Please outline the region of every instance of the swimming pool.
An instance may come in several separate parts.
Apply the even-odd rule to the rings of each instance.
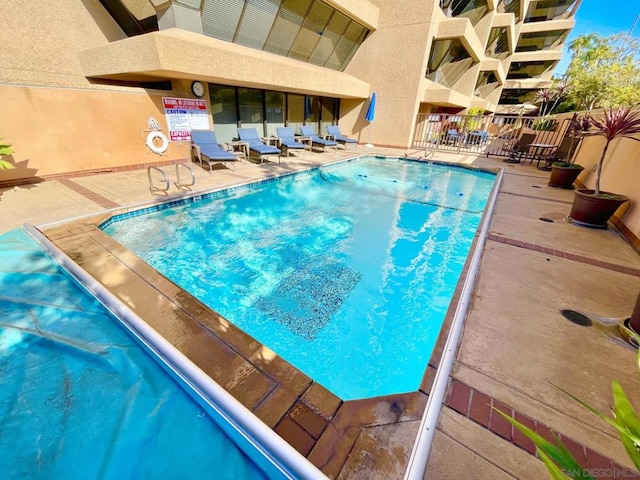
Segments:
[[[234,430],[210,404],[187,392],[177,377],[161,367],[103,306],[81,288],[21,229],[0,236],[0,376],[0,470],[5,478],[209,478],[214,471],[216,478],[293,478],[286,470],[259,454],[246,438],[247,433]]]
[[[203,197],[200,201],[158,209],[140,216],[135,212],[112,218],[102,229],[176,283],[346,401],[356,399],[417,390],[439,332],[495,178],[492,173],[405,160],[367,157]]]

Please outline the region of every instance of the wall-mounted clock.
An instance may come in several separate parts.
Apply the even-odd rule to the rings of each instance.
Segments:
[[[194,95],[198,97],[199,98],[203,97],[203,96],[205,92],[205,88],[202,82],[198,81],[194,81],[191,85],[191,89]]]

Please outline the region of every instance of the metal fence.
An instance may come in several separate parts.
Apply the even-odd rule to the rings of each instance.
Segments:
[[[437,114],[418,114],[412,147],[419,149],[424,149],[427,155],[433,151],[446,151],[460,153],[483,154],[487,156],[509,156],[508,149],[524,132],[536,133],[535,144],[559,145],[566,133],[569,124],[570,118],[556,119],[545,117],[536,117],[517,115],[482,115],[478,116],[436,113]]]

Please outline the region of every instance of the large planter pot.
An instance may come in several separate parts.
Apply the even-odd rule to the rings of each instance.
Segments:
[[[630,199],[622,195],[614,194],[607,192],[601,192],[599,197],[594,195],[594,190],[580,189],[575,191],[574,199],[569,217],[572,222],[581,225],[594,228],[607,228],[607,222],[619,207]]]
[[[579,165],[561,166],[553,163],[551,174],[548,185],[559,188],[572,189],[574,182],[578,176],[585,168]]]
[[[630,318],[620,320],[619,325],[619,330],[621,334],[626,340],[637,348],[639,347],[638,342],[633,334],[640,335],[640,293],[637,298],[636,303]]]
[[[635,332],[640,334],[640,294],[639,294],[633,311],[631,316],[629,320],[629,325]]]

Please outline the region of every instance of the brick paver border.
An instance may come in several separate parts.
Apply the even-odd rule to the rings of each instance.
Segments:
[[[617,272],[640,277],[640,269],[594,259],[586,256],[574,254],[569,252],[548,247],[490,233],[488,239],[497,242],[546,254],[582,263],[612,270]]]
[[[530,417],[514,409],[508,405],[469,386],[452,377],[450,381],[448,396],[445,405],[472,421],[489,430],[507,441],[535,456],[535,445],[493,409],[498,409],[531,429],[550,442],[555,444],[559,438],[583,468],[589,470],[596,470],[604,475],[598,475],[598,479],[619,478],[640,479],[640,475],[618,464],[612,460],[583,445],[571,438],[554,432],[549,426]]]

